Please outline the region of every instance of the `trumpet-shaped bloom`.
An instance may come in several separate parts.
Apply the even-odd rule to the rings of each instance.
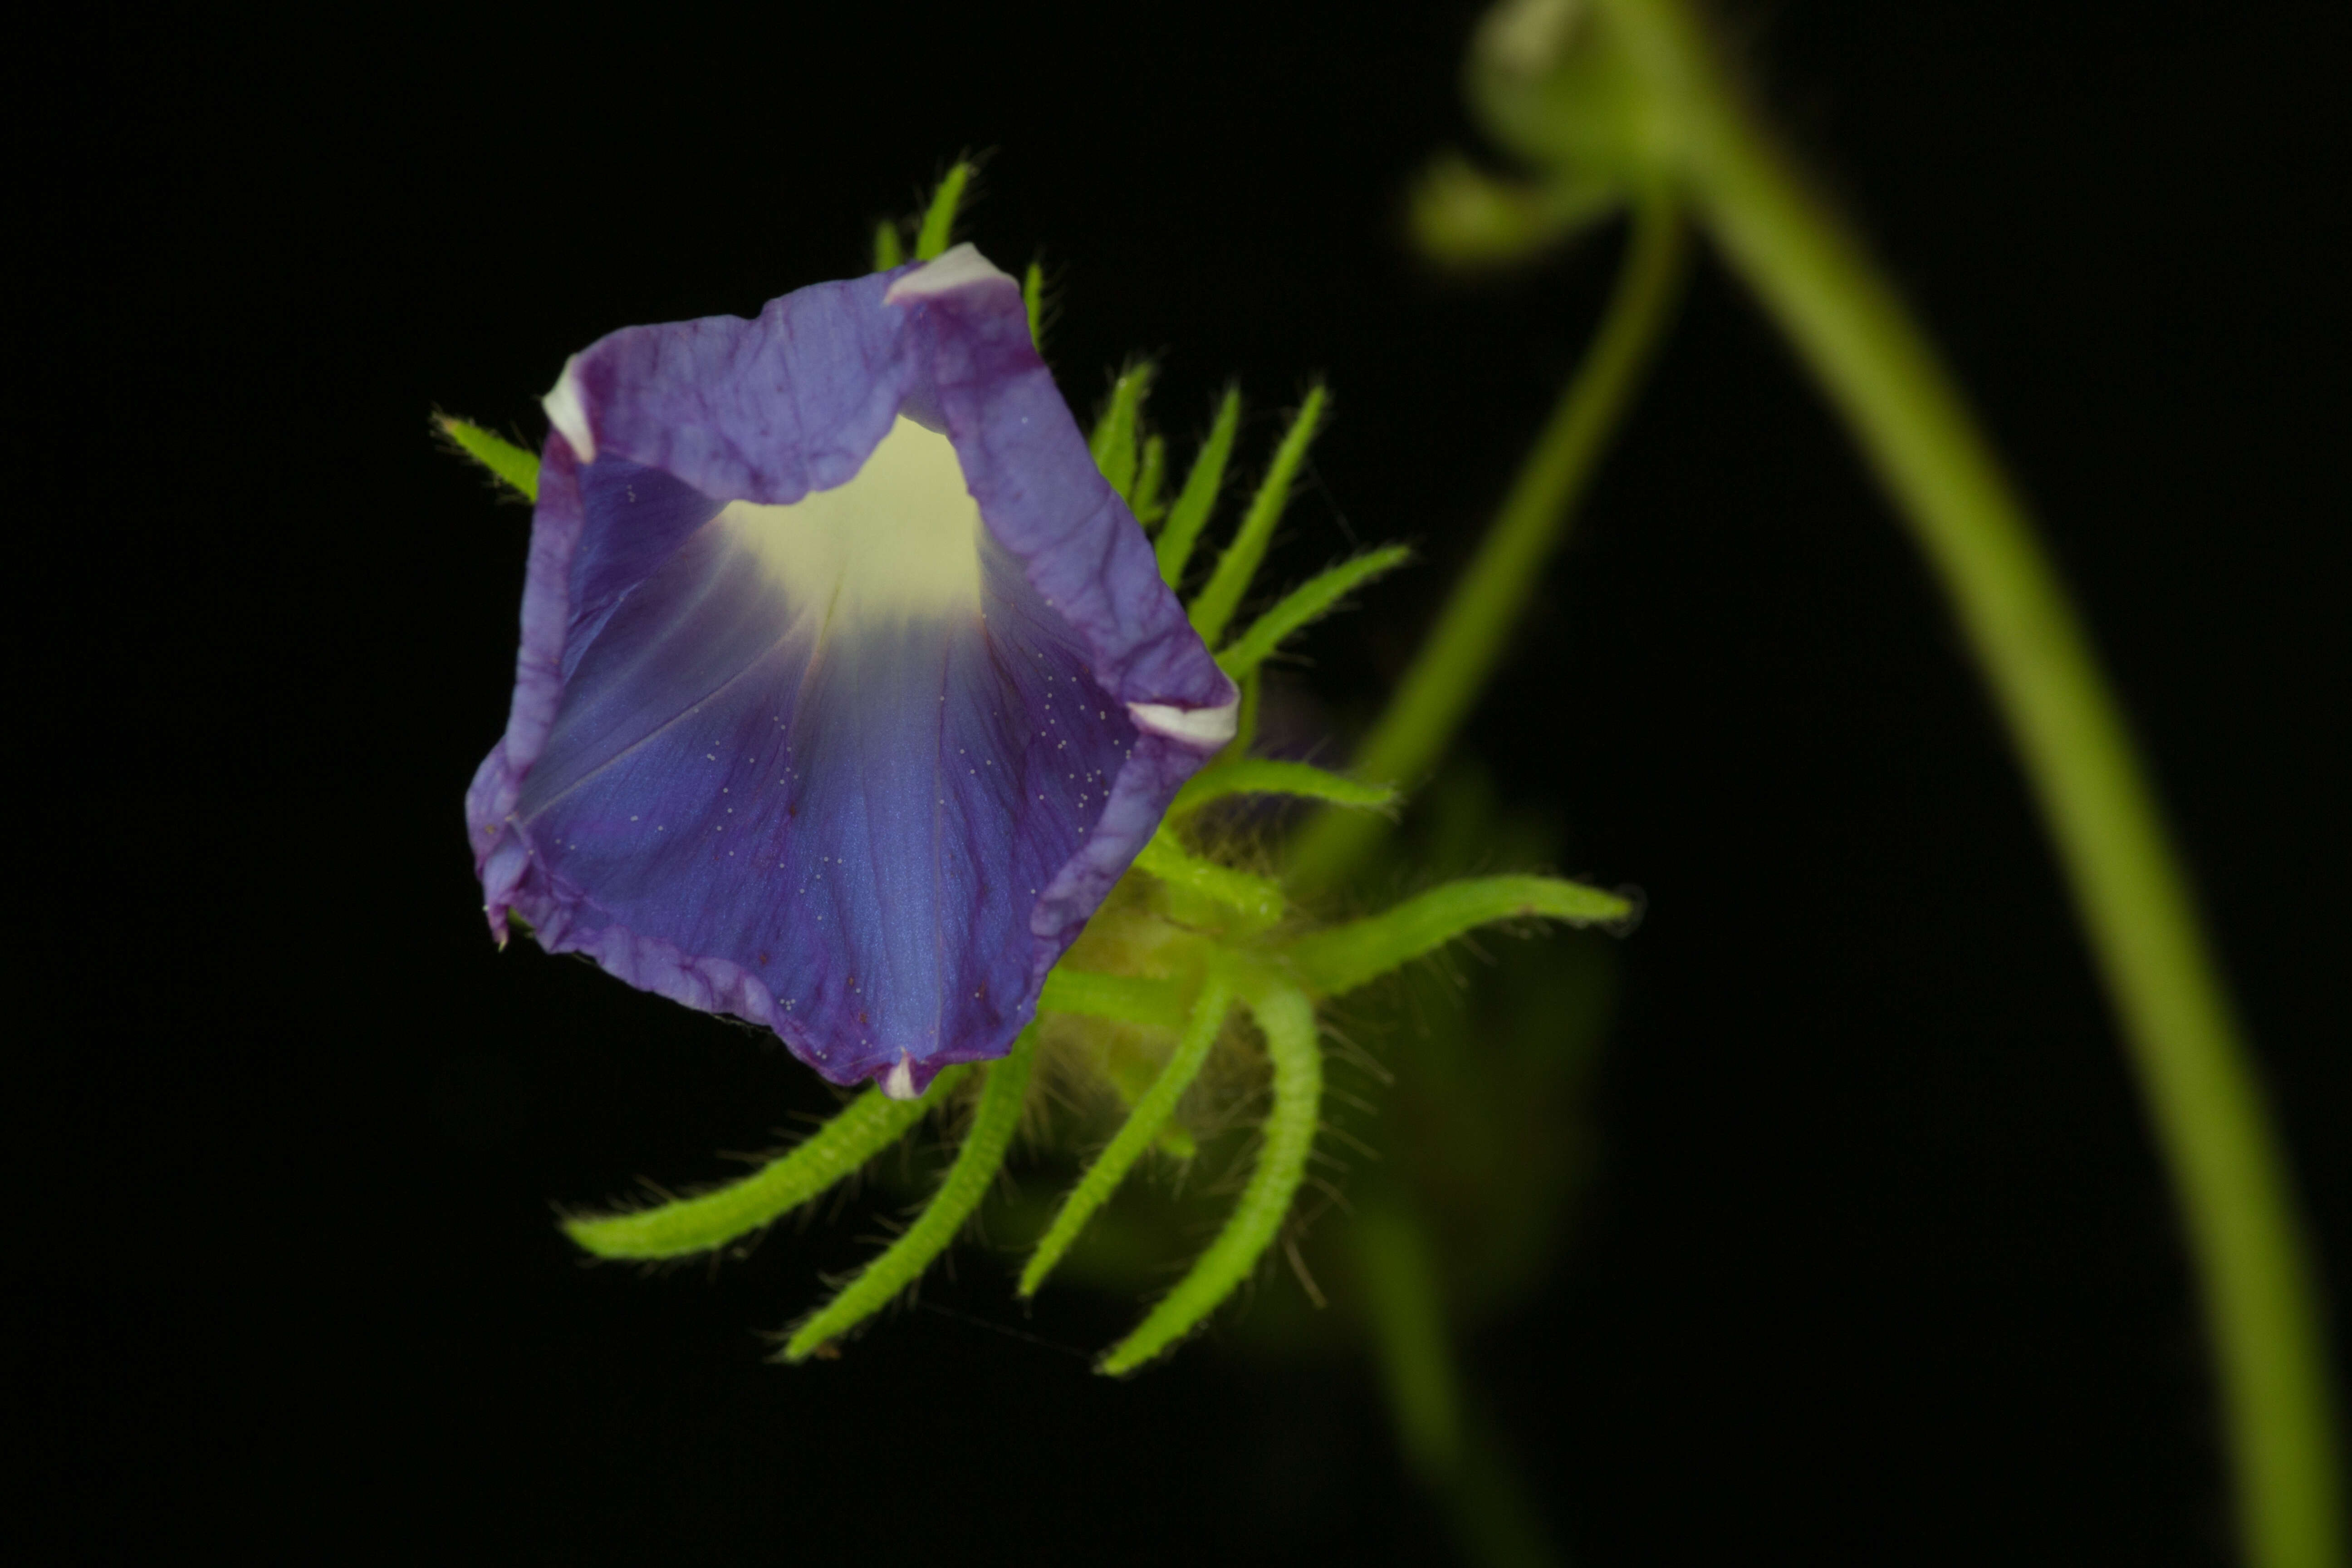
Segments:
[[[826,1079],[913,1095],[945,1064],[1001,1057],[1034,1014],[1045,975],[1150,836],[1178,785],[1233,734],[1234,689],[1187,623],[1131,513],[1100,475],[1031,341],[1018,287],[967,246],[924,265],[795,291],[749,321],[729,317],[618,331],[572,359],[551,395],[510,721],[468,791],[467,823],[495,934],[518,914],[549,951],[583,952],[623,980],[692,1006],[765,1024]]]

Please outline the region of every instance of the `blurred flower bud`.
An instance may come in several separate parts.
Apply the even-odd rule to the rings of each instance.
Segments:
[[[1580,185],[1605,184],[1621,190],[1647,182],[1661,165],[1661,122],[1636,74],[1629,68],[1603,13],[1582,0],[1505,0],[1483,19],[1473,36],[1465,71],[1467,101],[1482,130],[1501,148],[1553,179]]]
[[[1412,238],[1423,254],[1444,265],[1465,268],[1504,266],[1529,259],[1572,234],[1611,215],[1621,202],[1618,188],[1608,180],[1566,177],[1542,183],[1488,174],[1457,153],[1440,154],[1423,173],[1412,190],[1409,216]]]

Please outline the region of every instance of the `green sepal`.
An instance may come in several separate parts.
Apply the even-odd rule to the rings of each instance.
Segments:
[[[1089,449],[1100,471],[1123,501],[1132,502],[1139,463],[1138,439],[1142,409],[1157,368],[1150,360],[1131,362],[1117,377],[1101,414],[1097,416],[1089,438]]]
[[[1106,1053],[1100,1068],[1121,1105],[1131,1111],[1157,1080],[1165,1064],[1118,1052]],[[1158,1152],[1179,1161],[1189,1161],[1198,1156],[1198,1141],[1181,1121],[1171,1121],[1161,1125],[1151,1145]]]
[[[1277,795],[1314,799],[1360,809],[1386,809],[1396,804],[1397,792],[1387,786],[1365,784],[1305,763],[1246,757],[1212,764],[1187,781],[1171,802],[1167,814],[1171,817],[1181,816],[1216,799],[1240,795]]]
[[[959,159],[940,181],[917,232],[912,258],[920,261],[930,261],[945,252],[952,242],[954,225],[974,168],[970,161]]]
[[[983,1084],[971,1124],[939,1190],[898,1240],[862,1268],[829,1302],[793,1329],[777,1360],[797,1363],[826,1347],[887,1304],[918,1280],[926,1268],[949,1245],[996,1181],[1019,1121],[1036,1050],[1038,1029],[1034,1023],[1019,1034],[1005,1058],[985,1065]]]
[[[1290,637],[1335,607],[1348,594],[1410,560],[1412,552],[1404,546],[1391,546],[1361,555],[1309,579],[1269,610],[1216,656],[1218,664],[1236,679],[1255,669]]]
[[[1147,437],[1143,445],[1140,469],[1135,483],[1130,507],[1139,524],[1149,530],[1160,521],[1168,510],[1160,498],[1165,480],[1166,449],[1164,438],[1156,433]]]
[[[1164,1062],[1156,1063],[1121,1053],[1107,1053],[1100,1068],[1121,1105],[1131,1111],[1156,1081]],[[1181,1122],[1171,1121],[1162,1124],[1153,1141],[1153,1149],[1176,1160],[1188,1161],[1198,1155],[1198,1142]]]
[[[900,227],[898,221],[887,219],[878,223],[876,229],[873,247],[874,263],[873,270],[877,272],[887,271],[903,265],[906,258]]]
[[[433,422],[438,433],[462,454],[475,461],[501,482],[535,504],[541,462],[537,455],[505,440],[475,424],[446,415],[435,414]]]
[[[1236,679],[1239,689],[1235,735],[1216,755],[1213,761],[1221,763],[1236,761],[1247,757],[1255,742],[1262,703],[1262,669],[1250,669]]]
[[[1183,1093],[1198,1075],[1217,1039],[1233,996],[1231,984],[1213,970],[1202,984],[1178,1046],[1150,1089],[1136,1100],[1126,1121],[1069,1193],[1024,1269],[1015,1292],[1024,1299],[1033,1296],[1097,1211],[1113,1194],[1131,1166],[1160,1136]]]
[[[1159,879],[1206,899],[1240,916],[1247,925],[1262,928],[1275,924],[1283,917],[1286,905],[1279,885],[1269,879],[1192,856],[1183,849],[1164,824],[1136,858],[1135,866]]]
[[[1284,954],[1293,973],[1310,992],[1326,997],[1345,994],[1481,926],[1518,918],[1536,917],[1580,925],[1622,926],[1634,916],[1636,905],[1626,896],[1550,877],[1504,876],[1463,879],[1440,885],[1371,917],[1309,934],[1292,943]]]
[[[1327,389],[1319,384],[1311,389],[1285,435],[1239,528],[1221,556],[1209,583],[1196,596],[1189,611],[1192,626],[1209,647],[1215,647],[1249,587],[1271,542],[1274,530],[1290,498],[1292,482],[1319,427],[1328,399]]]
[[[1183,1027],[1187,1016],[1181,985],[1175,981],[1074,970],[1057,965],[1046,977],[1038,1004],[1040,1013],[1067,1013],[1172,1029]]]
[[[605,1258],[653,1260],[712,1251],[758,1229],[828,1190],[902,1137],[926,1112],[942,1103],[968,1070],[961,1066],[942,1069],[921,1100],[893,1100],[876,1089],[866,1090],[797,1146],[751,1175],[695,1195],[635,1212],[572,1216],[561,1223],[565,1234],[586,1251]]]
[[[1033,260],[1024,271],[1023,285],[1024,304],[1033,347],[1042,352],[1044,305],[1044,271],[1041,260]]]
[[[1222,397],[1209,435],[1196,457],[1155,547],[1161,576],[1171,589],[1179,588],[1194,546],[1213,510],[1238,429],[1241,408],[1238,386],[1229,386]]]
[[[1313,1005],[1304,994],[1270,975],[1244,974],[1239,987],[1265,1040],[1273,1068],[1273,1096],[1254,1168],[1231,1217],[1192,1268],[1132,1332],[1097,1362],[1097,1372],[1121,1376],[1145,1364],[1194,1330],[1248,1278],[1278,1234],[1302,1182],[1319,1124],[1322,1087],[1322,1064]]]

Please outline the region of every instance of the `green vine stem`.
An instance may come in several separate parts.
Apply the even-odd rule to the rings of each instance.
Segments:
[[[2333,1415],[2312,1265],[2248,1053],[2123,716],[2021,505],[1929,345],[1865,250],[1741,100],[1684,0],[1604,0],[1603,13],[1670,132],[1670,157],[1723,253],[1790,336],[1849,426],[1938,574],[2012,735],[2115,1008],[2182,1209],[2212,1334],[2247,1561],[2271,1568],[2334,1568],[2344,1561]]]
[[[1363,1205],[1349,1222],[1349,1237],[1357,1281],[1400,1447],[1410,1469],[1446,1505],[1468,1561],[1496,1568],[1549,1568],[1559,1559],[1511,1466],[1474,1413],[1457,1372],[1441,1289],[1443,1275],[1423,1220],[1399,1196]]]
[[[1364,741],[1351,771],[1367,780],[1416,786],[1435,764],[1487,682],[1582,494],[1627,409],[1672,314],[1685,269],[1686,235],[1674,201],[1663,193],[1651,193],[1637,204],[1621,271],[1593,343],[1539,434],[1473,561],[1454,587],[1385,712]],[[1300,836],[1290,861],[1292,884],[1304,889],[1335,884],[1387,827],[1383,820],[1357,814],[1323,814]]]

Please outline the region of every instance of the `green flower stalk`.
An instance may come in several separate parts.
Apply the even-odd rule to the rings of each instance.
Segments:
[[[1433,164],[1413,206],[1423,246],[1449,260],[1489,262],[1528,256],[1622,201],[1633,201],[1653,240],[1686,207],[1780,327],[1848,425],[1936,573],[2009,728],[2100,971],[2175,1187],[2204,1298],[2249,1562],[2274,1568],[2333,1568],[2345,1561],[2339,1452],[2312,1268],[2282,1153],[2191,893],[2116,699],[2018,496],[1929,342],[1864,246],[1746,102],[1685,0],[1506,0],[1481,24],[1466,78],[1473,111],[1526,174],[1487,176],[1456,157]],[[1371,752],[1374,776],[1399,776],[1418,756],[1401,701]],[[1458,717],[1462,702],[1439,675],[1419,670],[1427,711]],[[1339,861],[1365,829],[1326,825],[1310,849]],[[1542,447],[1521,485],[1539,484]]]

